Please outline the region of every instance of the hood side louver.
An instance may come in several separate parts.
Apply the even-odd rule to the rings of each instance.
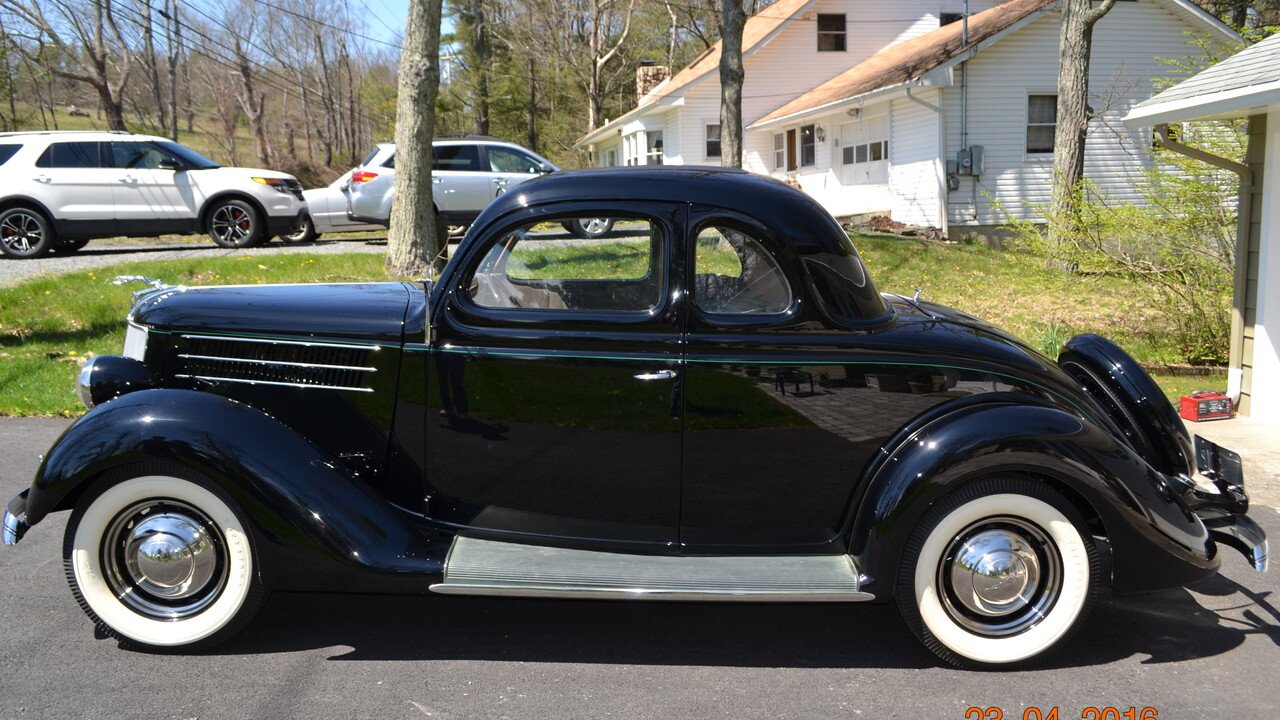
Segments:
[[[373,346],[332,343],[183,335],[186,345],[178,355],[179,364],[173,377],[225,383],[257,384],[304,388],[322,388],[371,393],[371,373],[376,372],[372,355],[380,348]]]

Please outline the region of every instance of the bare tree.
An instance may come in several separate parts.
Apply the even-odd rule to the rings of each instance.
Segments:
[[[721,89],[720,129],[722,166],[740,168],[742,164],[743,143],[742,106],[742,90],[744,79],[744,71],[742,53],[742,39],[747,15],[740,0],[721,0],[720,22],[721,38],[721,52],[719,66]]]
[[[265,104],[265,95],[256,87],[253,68],[250,63],[247,52],[238,36],[234,36],[232,44],[239,81],[237,92],[237,99],[248,121],[251,133],[254,139],[255,151],[259,162],[268,166],[272,164],[272,154],[266,131]]]
[[[155,39],[152,0],[138,0],[137,21],[142,26],[142,42],[141,53],[151,97],[156,126],[163,133],[168,126],[166,107],[162,99],[162,90]]]
[[[400,60],[395,138],[397,150],[395,188],[395,200],[391,211],[387,263],[388,271],[397,274],[433,274],[438,271],[445,235],[433,201],[431,172],[432,148],[435,126],[435,104],[439,86],[439,47],[442,0],[411,0]]]
[[[16,42],[11,45],[34,63],[41,64],[50,72],[63,78],[88,85],[95,91],[110,130],[125,130],[124,113],[124,94],[132,69],[132,57],[126,37],[120,26],[112,0],[92,0],[89,4],[76,0],[0,0],[0,9],[9,11],[18,21],[19,27],[9,30],[15,36],[29,41],[33,47],[40,48],[47,42],[56,47],[58,58],[69,61],[67,65],[41,62],[48,57],[31,49],[27,43]]]
[[[588,117],[588,130],[595,130],[601,124],[604,95],[603,78],[607,64],[618,54],[630,31],[636,0],[629,0],[625,13],[622,18],[622,28],[615,37],[610,38],[618,21],[617,17],[619,0],[591,0],[589,9],[591,21],[589,32],[590,69],[588,87],[589,112]]]
[[[1089,78],[1093,28],[1115,5],[1116,0],[1103,0],[1094,8],[1090,0],[1062,0],[1060,4],[1061,17],[1057,112],[1054,145],[1054,173],[1052,193],[1052,211],[1057,217],[1069,220],[1078,214],[1079,187],[1084,175],[1084,153],[1089,120]],[[1071,228],[1075,222],[1051,223],[1052,228]]]

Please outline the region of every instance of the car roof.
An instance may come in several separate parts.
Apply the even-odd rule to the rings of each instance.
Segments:
[[[166,141],[166,138],[120,131],[96,130],[33,130],[31,131],[0,132],[0,141],[12,139],[16,140],[30,138],[37,138],[55,140],[105,141],[130,139],[131,140]]]

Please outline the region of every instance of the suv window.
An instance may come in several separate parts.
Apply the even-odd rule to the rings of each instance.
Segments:
[[[0,144],[0,166],[1,166],[8,162],[24,145],[18,144]]]
[[[472,145],[448,145],[433,147],[433,170],[472,171],[481,171],[480,156],[478,146]]]
[[[699,309],[707,313],[727,315],[766,315],[785,313],[792,303],[792,292],[785,275],[776,261],[759,240],[738,229],[720,226],[707,226],[697,234],[694,267],[694,302]]]
[[[521,173],[536,174],[542,172],[541,161],[529,154],[515,149],[497,146],[487,146],[487,152],[492,172],[513,173]]]
[[[102,168],[101,147],[102,143],[96,142],[57,142],[49,145],[36,162],[36,167],[51,168]]]
[[[130,142],[111,142],[113,167],[127,169],[159,169],[161,160],[173,160],[170,156],[151,143],[138,141]]]
[[[665,263],[663,258],[664,234],[660,226],[650,220],[631,218],[611,218],[614,227],[607,237],[585,240],[577,239],[564,228],[576,221],[597,220],[599,216],[585,216],[530,223],[521,226],[499,238],[470,274],[466,294],[478,306],[487,308],[552,310],[645,312],[657,307],[662,300]]]
[[[362,167],[366,166],[373,161],[380,151],[380,147],[376,147],[359,163],[358,167]]]

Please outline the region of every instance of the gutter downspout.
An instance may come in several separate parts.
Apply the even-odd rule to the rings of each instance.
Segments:
[[[938,225],[944,239],[949,236],[948,217],[948,206],[946,170],[946,113],[941,107],[928,102],[911,94],[912,87],[908,86],[905,90],[907,99],[932,111],[937,114],[939,120],[938,155],[938,166],[937,170],[938,184]]]
[[[1239,178],[1237,210],[1237,242],[1233,282],[1233,298],[1230,339],[1227,395],[1231,398],[1234,407],[1238,405],[1242,390],[1243,368],[1243,339],[1248,263],[1253,196],[1257,192],[1252,171],[1248,166],[1183,144],[1171,138],[1167,124],[1154,125],[1153,130],[1161,146],[1184,156],[1235,173]]]

